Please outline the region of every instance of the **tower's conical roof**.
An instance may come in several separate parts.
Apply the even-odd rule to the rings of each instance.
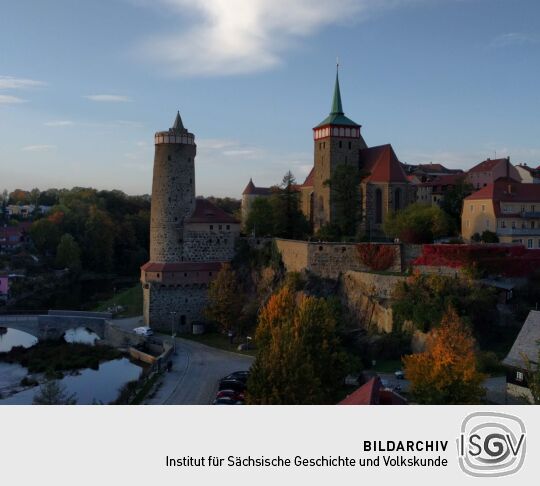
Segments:
[[[342,115],[344,114],[342,105],[340,89],[339,82],[339,74],[337,70],[336,72],[336,78],[333,98],[331,114],[338,115]]]
[[[328,117],[315,127],[316,128],[328,125],[332,125],[349,126],[359,127],[359,125],[344,115],[342,103],[341,96],[339,81],[339,74],[337,70],[333,97],[331,111]]]
[[[173,125],[172,129],[177,130],[183,130],[184,128],[181,117],[179,111],[178,111]]]

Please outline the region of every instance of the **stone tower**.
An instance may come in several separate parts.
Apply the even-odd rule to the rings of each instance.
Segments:
[[[359,154],[361,149],[368,148],[361,134],[361,126],[344,115],[341,98],[338,72],[336,72],[335,86],[331,111],[328,117],[313,129],[314,137],[314,162],[313,185],[313,211],[312,218],[315,231],[325,224],[335,222],[331,190],[325,183],[330,177],[336,167],[341,164],[349,164],[359,166]]]
[[[185,219],[193,213],[195,206],[195,176],[194,161],[196,154],[195,136],[184,127],[178,111],[172,128],[167,131],[157,132],[154,137],[155,145],[155,153],[153,173],[151,216],[150,251],[150,261],[162,263],[179,262],[184,260],[184,227]]]
[[[145,324],[165,332],[190,332],[191,327],[204,320],[203,312],[207,302],[208,286],[217,275],[223,263],[229,261],[234,257],[235,243],[240,233],[240,223],[232,216],[203,198],[196,198],[195,187],[195,163],[196,147],[193,134],[185,130],[179,112],[172,128],[155,134],[155,153],[152,192],[150,234],[150,261],[141,267],[141,282],[143,289],[143,312]]]

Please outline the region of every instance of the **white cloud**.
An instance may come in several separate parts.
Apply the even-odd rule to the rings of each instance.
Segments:
[[[535,44],[540,43],[540,34],[526,33],[508,33],[500,35],[496,37],[491,41],[490,46],[493,47],[505,47],[514,45]]]
[[[23,89],[44,86],[45,83],[36,80],[20,78],[16,78],[11,76],[0,76],[0,89]]]
[[[419,3],[434,3],[442,0],[281,0],[207,0],[198,2],[191,0],[137,0],[138,4],[163,6],[190,23],[191,27],[181,26],[176,33],[160,35],[146,39],[137,50],[146,59],[163,65],[177,75],[185,76],[204,75],[229,75],[249,73],[273,68],[282,62],[283,53],[298,40],[309,36],[330,25],[361,20],[370,14],[388,8]]]
[[[57,148],[55,145],[49,145],[44,144],[40,145],[31,145],[21,148],[22,151],[35,152],[44,152],[54,150]]]
[[[0,105],[3,104],[16,104],[23,103],[27,102],[27,100],[19,98],[19,97],[8,95],[1,95],[0,93]]]
[[[97,94],[93,95],[86,95],[85,98],[92,101],[101,102],[117,102],[115,103],[121,102],[132,102],[131,98],[122,95],[104,94]]]
[[[44,125],[50,127],[55,127],[70,126],[74,124],[73,121],[67,120],[60,120],[56,121],[53,121],[45,122]]]

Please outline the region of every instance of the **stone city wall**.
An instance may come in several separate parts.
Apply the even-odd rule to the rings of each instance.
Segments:
[[[349,271],[369,271],[370,269],[359,260],[357,246],[363,243],[331,243],[325,242],[321,243],[292,240],[276,239],[276,245],[282,256],[283,262],[287,271],[294,272],[308,271],[322,278],[336,279],[342,274]],[[386,271],[395,272],[401,272],[401,249],[399,244],[389,244],[394,248],[395,254],[394,264]]]

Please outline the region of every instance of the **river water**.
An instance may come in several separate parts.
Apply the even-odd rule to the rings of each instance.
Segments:
[[[76,394],[77,404],[87,404],[100,403],[107,404],[115,400],[118,396],[122,387],[129,382],[138,379],[142,372],[142,368],[132,363],[126,358],[123,358],[102,363],[98,370],[86,369],[82,370],[75,375],[68,375],[58,381],[65,388],[67,395]],[[34,396],[39,392],[40,387],[36,386],[0,400],[0,405],[21,405],[32,404]],[[11,369],[11,373],[17,372]]]
[[[76,374],[66,375],[63,379],[59,380],[68,395],[76,394],[77,404],[110,403],[117,398],[121,389],[126,383],[138,379],[141,375],[143,370],[125,357],[100,364],[98,370],[88,369],[79,370]],[[40,387],[38,386],[7,396],[9,392],[19,385],[22,379],[28,375],[28,370],[19,364],[12,364],[0,362],[0,405],[7,404],[31,404]],[[21,346],[28,348],[36,344],[38,339],[27,333],[9,328],[0,328],[0,352],[8,352],[15,346]],[[64,337],[67,342],[94,345],[99,336],[83,327],[67,330]]]

